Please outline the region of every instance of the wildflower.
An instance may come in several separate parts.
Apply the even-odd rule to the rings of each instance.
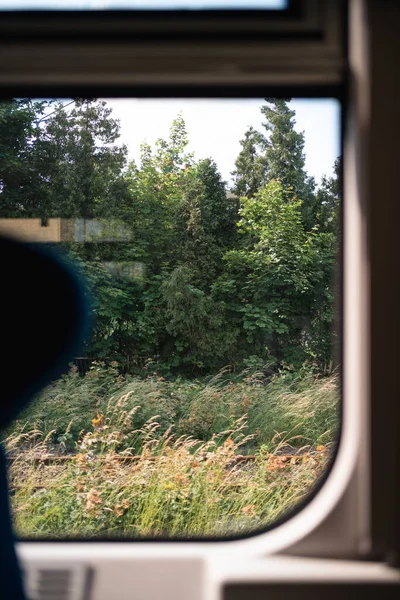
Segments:
[[[104,426],[104,415],[100,413],[96,417],[92,419],[92,423],[95,429],[101,427],[103,424]]]
[[[124,515],[124,511],[121,505],[117,504],[116,506],[115,504],[113,511],[116,516],[121,517]]]
[[[287,461],[287,457],[277,456],[275,457],[270,457],[268,463],[268,472],[272,472],[276,470],[285,468],[285,465]]]
[[[172,489],[174,488],[174,484],[171,482],[165,482],[162,487],[165,489]]]
[[[86,502],[85,509],[88,511],[92,510],[97,506],[95,505],[100,504],[103,502],[102,501],[99,497],[99,492],[93,488],[87,493],[86,498]]]
[[[87,455],[82,453],[78,454],[77,454],[75,458],[78,464],[81,466],[86,462]]]
[[[247,514],[245,515],[251,516],[254,514],[254,510],[255,506],[254,504],[249,504],[242,508],[242,513]]]
[[[187,482],[187,477],[179,473],[178,472],[175,476],[175,481],[179,484],[183,484]]]

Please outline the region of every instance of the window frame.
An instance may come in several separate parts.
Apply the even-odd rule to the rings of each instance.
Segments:
[[[325,82],[316,84],[283,86],[279,82],[266,80],[264,85],[251,85],[241,86],[236,83],[228,86],[188,85],[129,86],[110,85],[90,86],[71,84],[58,86],[38,84],[32,87],[23,83],[24,79],[16,85],[0,88],[2,95],[12,92],[12,96],[18,95],[19,88],[23,85],[23,96],[53,97],[57,95],[62,97],[64,92],[70,97],[82,95],[90,88],[91,96],[104,97],[117,97],[131,94],[137,97],[240,97],[291,96],[302,97],[337,97],[345,105],[345,82],[336,68],[343,58],[343,51],[340,45],[343,32],[339,36],[337,30],[341,15],[333,9],[333,3],[329,0],[325,4],[325,21],[320,24],[325,33],[324,37],[317,43],[312,35],[307,41],[312,44],[308,48],[302,37],[293,44],[299,44],[310,60],[310,50],[315,50],[316,42],[323,53],[326,49],[335,56],[331,66],[335,74],[331,83]],[[182,542],[181,540],[157,540],[157,543],[191,544],[200,543],[203,549],[217,541],[221,545],[243,543],[252,547],[262,547],[267,551],[278,551],[289,545],[313,529],[326,512],[328,507],[340,493],[338,486],[343,486],[343,479],[350,476],[349,468],[344,472],[342,464],[349,465],[355,460],[355,448],[349,449],[347,429],[343,427],[341,433],[341,438],[336,455],[325,475],[310,493],[307,498],[271,527],[246,535],[214,540],[209,538]],[[281,44],[274,36],[263,45],[264,55],[275,60]],[[79,40],[72,43],[70,39],[61,39],[56,45],[67,51],[77,46],[79,55],[82,49]],[[41,75],[46,74],[53,57],[49,52],[50,62],[44,62],[41,66]],[[33,39],[28,39],[33,53],[43,44]],[[251,48],[245,37],[236,41],[238,45],[243,44],[248,52]],[[290,67],[290,74],[298,67],[296,60]],[[275,22],[276,32],[280,30],[280,24]],[[233,61],[239,56],[240,52],[235,52]],[[329,15],[335,15],[336,19],[328,19]],[[326,76],[326,62],[322,66]],[[286,59],[290,59],[290,55],[284,53]],[[171,46],[167,39],[165,47]],[[64,13],[56,16],[62,19]],[[310,72],[316,65],[310,65]],[[294,538],[292,531],[298,531]],[[138,540],[139,543],[151,540]],[[132,543],[129,539],[123,543]],[[309,80],[312,73],[307,73]],[[349,460],[350,453],[354,458]],[[31,544],[36,542],[25,540]],[[342,459],[343,451],[346,457]],[[66,540],[71,544],[76,542]],[[348,423],[352,424],[349,416]]]
[[[161,35],[163,39],[184,38],[191,36],[225,39],[230,36],[263,36],[267,33],[271,35],[318,35],[321,23],[321,12],[318,6],[318,0],[288,0],[289,6],[285,9],[238,9],[170,10],[63,10],[1,10],[0,34],[10,37],[35,38],[53,38],[61,36],[68,40],[80,38],[84,40],[97,38],[104,42],[119,40],[125,36],[132,42],[132,35],[153,40]]]
[[[390,263],[384,253],[385,241],[389,240],[393,256],[397,256],[396,202],[395,158],[399,155],[382,98],[382,91],[398,90],[400,78],[395,78],[397,37],[394,28],[398,16],[391,11],[389,0],[351,0],[350,4],[349,27],[350,37],[348,71],[342,49],[346,46],[335,28],[326,22],[326,36],[292,39],[289,53],[273,37],[251,49],[243,38],[232,48],[226,47],[218,76],[203,63],[202,73],[187,73],[175,54],[175,73],[154,72],[146,79],[139,71],[120,71],[114,81],[115,96],[132,86],[132,72],[148,94],[156,80],[176,94],[183,86],[204,86],[207,81],[214,93],[221,87],[235,83],[242,86],[276,85],[288,92],[302,86],[303,90],[348,84],[345,136],[344,281],[344,420],[343,435],[337,459],[330,476],[319,493],[301,513],[275,530],[251,539],[217,544],[204,542],[129,544],[17,543],[21,559],[33,563],[37,560],[63,560],[88,561],[100,565],[125,563],[126,567],[134,561],[149,560],[154,566],[157,560],[201,559],[217,564],[245,556],[252,561],[273,554],[350,559],[377,559],[382,565],[386,559],[398,566],[400,547],[400,525],[397,508],[400,500],[398,481],[400,440],[393,437],[399,425],[395,377],[387,377],[388,363],[392,373],[396,367],[397,299],[393,281],[394,262]],[[81,90],[84,73],[74,61],[71,71],[65,70],[65,79],[56,76],[54,61],[43,54],[43,45],[29,41],[15,45],[10,64],[0,68],[0,87],[3,97],[18,95],[23,88],[28,95],[63,89],[74,73],[80,77],[77,88]],[[384,141],[391,152],[389,175],[384,187],[386,193],[377,208],[376,197],[386,168],[375,140]],[[23,60],[29,50],[34,50],[40,68],[31,77]],[[87,86],[100,92],[111,75],[104,71],[88,82]],[[381,465],[378,453],[384,451],[389,431],[393,450],[387,462]],[[325,0],[326,15],[336,13],[338,3]],[[243,53],[255,68],[250,74],[243,65]],[[6,38],[0,45],[0,54],[13,47]],[[84,48],[76,42],[74,59]],[[218,45],[210,43],[206,48],[217,53]],[[382,355],[382,342],[389,351],[389,358]],[[336,470],[338,474],[336,491],[332,489]],[[365,569],[353,577],[367,578]],[[314,508],[319,501],[321,512],[317,517]],[[379,47],[384,40],[389,45],[387,51]],[[124,65],[125,69],[136,64],[128,60]],[[370,169],[373,159],[377,161],[377,169]],[[259,68],[260,50],[265,61]],[[336,573],[330,564],[326,564],[329,573]],[[66,53],[71,52],[71,46],[63,46]],[[120,57],[130,49],[123,46]],[[378,387],[384,378],[384,392]],[[391,108],[395,106],[392,97],[388,102]],[[384,579],[389,571],[379,572]],[[383,322],[386,326],[385,332],[380,331]]]

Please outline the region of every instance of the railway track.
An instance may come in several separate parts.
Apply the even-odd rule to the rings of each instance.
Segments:
[[[95,463],[103,462],[108,465],[113,462],[125,465],[139,462],[144,457],[140,455],[127,456],[118,454],[105,456],[103,455],[63,455],[43,454],[39,455],[24,456],[23,460],[29,463],[38,466],[44,465],[65,464],[75,462],[83,466],[86,464],[89,466]],[[295,454],[265,454],[265,460],[272,466],[274,470],[296,465],[311,458],[326,458],[330,452],[325,446],[323,450],[313,450],[306,452],[302,452]],[[232,468],[237,465],[251,463],[260,458],[260,455],[238,455],[230,462],[229,467]],[[10,491],[13,493],[26,488],[26,485],[17,483],[10,481]],[[48,485],[37,484],[29,486],[32,492],[44,489],[49,489]],[[8,460],[11,464],[21,458],[21,454],[17,456],[9,456]],[[151,462],[155,462],[159,457],[154,456],[145,458]],[[228,484],[228,487],[239,487],[243,484],[234,484]]]
[[[140,455],[130,455],[126,456],[117,454],[104,456],[97,455],[54,455],[50,454],[48,455],[24,456],[22,460],[26,462],[45,465],[59,463],[67,463],[74,462],[83,463],[87,462],[88,464],[99,461],[108,462],[113,461],[123,463],[127,463],[138,462],[144,458]],[[304,452],[297,454],[265,454],[265,460],[279,460],[279,462],[284,463],[289,461],[294,464],[308,458],[324,455],[326,455],[326,451],[314,451],[310,452]],[[260,455],[238,455],[232,458],[232,463],[251,462],[260,458]],[[16,456],[11,456],[7,457],[8,462],[12,463],[21,459],[21,455]],[[157,456],[146,457],[146,460],[153,462],[157,460]]]

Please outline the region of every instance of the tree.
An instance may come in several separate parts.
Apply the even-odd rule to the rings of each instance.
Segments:
[[[112,110],[106,107],[106,101],[86,100],[76,100],[72,109],[65,109],[61,103],[56,104],[52,113],[43,122],[37,151],[49,165],[48,182],[43,192],[46,196],[49,215],[65,218],[78,217],[93,218],[113,215],[126,200],[127,190],[123,177],[127,151],[126,147],[116,145],[120,135],[118,122],[111,117]]]
[[[237,158],[235,164],[235,169],[232,173],[234,180],[234,185],[233,192],[239,197],[245,196],[250,198],[255,194],[266,181],[268,167],[265,155],[266,143],[266,138],[252,127],[250,127],[241,141],[242,149]]]
[[[188,138],[186,127],[182,114],[180,114],[173,121],[169,133],[169,139],[158,139],[156,143],[156,149],[155,162],[160,169],[165,173],[178,173],[181,168],[184,164],[188,163],[193,159],[193,155],[187,152]]]
[[[340,228],[339,217],[342,183],[342,160],[339,156],[334,163],[334,173],[332,177],[323,176],[321,183],[316,195],[317,205],[317,219],[322,231],[331,232],[338,236]]]
[[[128,184],[130,199],[123,216],[132,231],[132,242],[137,250],[137,255],[148,264],[153,273],[161,273],[162,269],[175,264],[176,260],[177,231],[176,222],[181,201],[184,182],[188,175],[188,170],[181,167],[191,160],[191,155],[186,152],[187,138],[184,120],[180,116],[172,123],[169,139],[165,140],[159,139],[156,144],[156,152],[145,142],[141,147],[141,157],[139,166],[132,162],[129,166],[126,179]]]
[[[332,177],[323,177],[320,187],[317,192],[318,220],[320,231],[328,234],[331,241],[331,247],[328,261],[323,261],[324,266],[331,270],[326,274],[326,278],[329,283],[324,296],[319,303],[319,309],[320,319],[314,323],[313,338],[317,346],[316,351],[318,355],[329,355],[328,348],[334,362],[339,365],[340,359],[340,349],[338,328],[340,321],[340,296],[341,292],[340,275],[340,246],[339,242],[341,234],[340,227],[340,216],[342,193],[342,157],[338,157],[334,164],[334,173]]]
[[[35,214],[43,216],[42,184],[46,181],[46,174],[37,154],[37,144],[41,134],[39,122],[48,104],[27,99],[18,99],[7,102],[0,102],[0,183],[1,217],[29,217]]]
[[[176,250],[178,262],[190,268],[194,282],[202,289],[208,289],[215,278],[222,270],[222,255],[233,244],[236,237],[236,225],[238,206],[236,198],[228,194],[225,185],[215,163],[210,158],[200,161],[191,167],[183,183],[177,218],[177,245]]]
[[[295,130],[295,111],[289,108],[288,100],[267,97],[265,105],[261,106],[261,112],[265,119],[262,125],[265,130],[264,134],[250,127],[241,143],[242,147],[235,164],[236,168],[233,174],[235,182],[233,190],[236,194],[250,198],[256,194],[259,189],[268,182],[274,180],[280,180],[284,189],[289,190],[298,199],[302,201],[302,216],[304,225],[307,230],[311,230],[316,223],[316,216],[317,204],[315,196],[315,181],[306,174],[304,147],[305,142],[304,133],[300,133]]]
[[[161,290],[163,299],[165,315],[165,330],[170,335],[169,339],[165,339],[162,351],[162,359],[173,368],[182,370],[191,373],[203,370],[212,371],[223,367],[232,355],[238,333],[227,322],[224,302],[214,300],[212,296],[193,285],[193,276],[191,270],[185,266],[180,266],[175,269],[162,285]]]
[[[331,255],[328,240],[321,237],[316,230],[309,232],[305,230],[302,219],[302,203],[291,195],[278,180],[272,180],[251,198],[242,197],[241,202],[240,219],[238,224],[242,238],[242,247],[231,251],[225,255],[226,267],[225,274],[215,283],[215,294],[237,315],[241,316],[242,329],[252,354],[258,354],[262,359],[284,360],[300,363],[310,354],[309,332],[319,306],[316,300],[327,291],[327,277],[331,272]],[[327,255],[321,254],[324,248]]]
[[[305,168],[305,158],[304,147],[305,141],[304,132],[300,133],[295,130],[295,111],[289,108],[288,102],[283,99],[267,98],[265,105],[260,108],[266,120],[263,125],[268,134],[265,155],[267,166],[267,177],[269,181],[279,179],[284,190],[290,190],[295,197],[302,201],[302,212],[303,224],[307,230],[311,230],[315,223],[316,202],[315,197],[315,181],[307,175]]]
[[[96,316],[96,328],[88,350],[96,355],[102,354],[120,361],[143,366],[148,359],[156,360],[172,336],[166,331],[165,308],[161,292],[161,286],[175,265],[177,241],[176,218],[178,205],[181,199],[183,182],[187,174],[180,166],[188,156],[185,152],[187,143],[184,120],[180,117],[173,122],[168,140],[157,140],[155,153],[147,143],[142,143],[140,163],[131,162],[124,177],[128,193],[113,211],[129,235],[125,244],[96,244],[89,254],[84,255],[94,300],[94,312]],[[111,278],[102,265],[108,252],[106,260],[127,262],[138,261],[144,266],[142,278],[136,279]],[[115,226],[113,219],[107,218],[104,222],[104,237],[108,236]],[[79,250],[81,258],[86,250]]]
[[[120,124],[111,117],[111,112],[104,101],[86,100],[76,100],[72,109],[58,102],[40,102],[22,99],[0,104],[0,189],[2,196],[2,216],[47,217],[96,217],[114,214],[126,197],[127,189],[123,176],[126,159],[126,147],[117,145]]]

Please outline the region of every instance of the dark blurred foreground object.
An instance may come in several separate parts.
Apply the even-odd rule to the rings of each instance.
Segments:
[[[63,373],[68,362],[79,350],[88,328],[88,309],[83,287],[73,272],[54,254],[42,247],[20,243],[10,239],[0,238],[1,277],[1,329],[0,372],[1,389],[0,398],[0,430],[7,426],[30,401],[39,390]],[[2,599],[24,600],[21,576],[16,557],[11,522],[7,484],[5,456],[0,445],[0,563],[2,573],[0,583]],[[22,363],[15,358],[22,355],[28,358]]]

